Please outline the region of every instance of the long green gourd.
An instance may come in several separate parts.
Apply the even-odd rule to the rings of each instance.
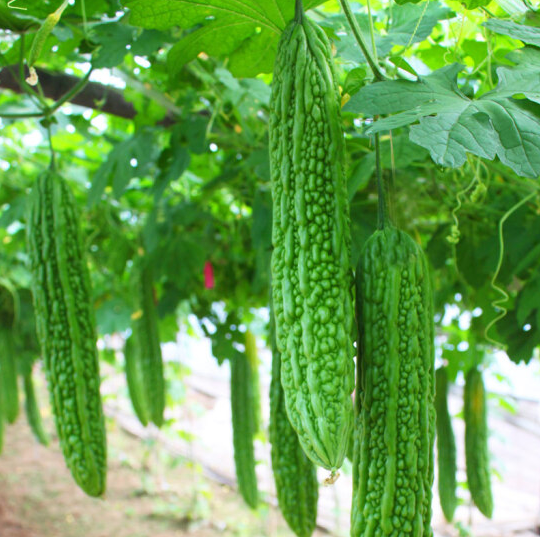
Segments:
[[[11,424],[15,422],[19,414],[19,404],[17,374],[17,368],[12,329],[2,326],[0,329],[0,374],[4,399],[4,415],[7,422]]]
[[[160,340],[158,321],[153,288],[153,272],[150,265],[141,259],[135,271],[136,283],[140,300],[139,304],[141,316],[135,321],[133,328],[134,344],[134,358],[140,361],[146,405],[149,419],[159,428],[163,424],[165,403],[165,384],[163,363]]]
[[[25,410],[27,419],[30,427],[35,437],[39,443],[45,446],[49,446],[49,438],[43,426],[42,418],[39,410],[39,406],[37,402],[31,370],[25,373],[23,378],[24,382],[25,402]]]
[[[472,368],[466,375],[464,398],[465,444],[465,454],[467,481],[472,500],[477,507],[486,517],[491,518],[493,510],[493,502],[490,475],[490,464],[488,446],[488,435],[486,398],[484,385],[481,372],[476,368]]]
[[[281,383],[281,358],[276,346],[274,324],[272,316],[271,323],[272,363],[272,376],[270,390],[270,412],[269,435],[271,446],[271,460],[279,507],[287,523],[293,532],[299,537],[310,537],[315,529],[317,516],[318,486],[316,467],[303,451],[299,442],[298,436],[291,425],[286,410],[283,391]]]
[[[333,471],[340,467],[346,454],[353,418],[351,395],[354,385],[352,332],[354,320],[351,291],[349,208],[342,165],[343,149],[339,90],[335,75],[330,44],[323,30],[297,10],[296,18],[286,27],[279,43],[273,78],[269,132],[273,206],[273,224],[272,287],[275,312],[277,344],[282,360],[282,381],[288,414],[305,452],[315,463]]]
[[[27,223],[27,235],[38,336],[42,351],[49,392],[57,430],[66,463],[79,486],[90,496],[99,496],[104,493],[106,482],[106,438],[100,391],[100,380],[89,275],[81,240],[78,215],[73,197],[65,181],[53,171],[47,171],[37,179],[31,194],[29,217]]]
[[[245,353],[238,352],[230,360],[231,379],[230,377],[232,423],[235,467],[239,490],[247,505],[255,509],[258,503],[258,492],[255,468],[255,461],[253,437],[255,432],[252,390],[253,386],[251,366]]]
[[[456,458],[456,444],[447,400],[448,394],[448,382],[447,371],[445,367],[440,367],[435,374],[436,383],[435,392],[436,424],[437,440],[438,472],[438,488],[440,504],[444,515],[447,521],[451,522],[457,505],[457,500],[456,489],[457,485],[456,480],[457,465]]]
[[[255,434],[262,430],[262,415],[260,389],[259,370],[259,361],[257,351],[256,339],[253,333],[248,329],[245,333],[245,353],[251,368],[252,388],[252,402],[251,407],[253,410],[253,420],[254,434]]]
[[[5,419],[4,414],[3,391],[3,387],[1,382],[0,385],[0,455],[1,455],[3,451],[4,441],[4,423]]]
[[[434,392],[434,332],[432,308],[432,294],[426,258],[421,249],[406,233],[388,225],[373,234],[366,242],[361,254],[356,276],[361,369],[361,405],[354,457],[351,532],[352,537],[406,536],[415,537],[431,537],[431,489],[433,478],[433,447],[435,427]]]
[[[133,341],[136,339],[132,336],[125,340],[124,350],[125,368],[125,372],[129,396],[134,410],[137,417],[143,426],[147,426],[149,421],[149,413],[148,404],[144,388],[144,382],[141,365],[140,352],[134,346],[137,344]]]

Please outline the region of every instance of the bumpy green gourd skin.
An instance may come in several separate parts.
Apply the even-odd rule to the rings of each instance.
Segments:
[[[487,411],[485,390],[481,373],[478,369],[474,368],[467,373],[464,394],[465,447],[466,471],[469,490],[473,501],[482,514],[491,519],[493,509],[493,501],[491,487],[488,442]]]
[[[28,242],[38,336],[43,354],[44,364],[56,427],[66,462],[75,480],[88,495],[99,496],[104,492],[106,481],[106,439],[100,392],[100,380],[88,269],[81,243],[78,216],[73,198],[66,183],[57,175],[49,171],[38,177],[32,192],[28,229]]]
[[[45,446],[49,446],[49,438],[43,426],[42,420],[36,398],[32,376],[31,372],[26,372],[24,376],[25,408],[27,419],[31,429],[35,437],[39,443]]]
[[[237,480],[240,493],[248,505],[253,508],[257,508],[258,498],[258,492],[255,468],[255,462],[253,438],[255,432],[254,423],[253,400],[252,389],[253,385],[251,367],[245,353],[238,353],[230,360],[231,376],[231,407],[233,434],[234,456]]]
[[[141,366],[140,355],[134,347],[134,337],[132,336],[125,341],[124,352],[126,378],[129,396],[134,410],[137,417],[143,426],[147,426],[149,419],[149,412],[145,392]]]
[[[13,337],[11,328],[0,327],[0,374],[4,399],[4,414],[5,418],[8,423],[14,423],[18,417],[19,411],[18,385],[17,382],[17,370]]]
[[[165,405],[165,383],[157,313],[154,299],[153,286],[153,276],[151,268],[142,262],[136,270],[136,274],[140,301],[141,316],[135,323],[133,329],[134,343],[134,358],[140,361],[140,366],[142,373],[144,396],[149,418],[158,428],[163,424],[163,417]]]
[[[440,503],[445,517],[448,522],[452,521],[457,504],[456,485],[456,476],[457,468],[455,439],[450,416],[447,399],[448,395],[448,381],[446,368],[442,367],[437,370],[435,374],[436,383],[435,394],[438,470],[438,487]]]
[[[273,203],[273,224],[272,287],[275,312],[277,344],[282,358],[282,380],[288,414],[305,452],[316,464],[332,470],[341,466],[346,453],[353,417],[351,394],[354,386],[352,333],[354,320],[351,291],[349,212],[345,181],[342,170],[343,138],[341,124],[339,91],[335,76],[330,45],[325,33],[304,16],[302,22],[292,21],[285,29],[278,47],[272,90],[270,122],[270,155]]]
[[[272,349],[272,376],[270,390],[270,413],[269,436],[272,447],[271,452],[272,466],[279,506],[284,517],[291,530],[299,537],[311,537],[316,525],[318,494],[318,487],[316,467],[303,451],[298,440],[298,436],[292,427],[286,412],[283,390],[281,383],[281,359],[275,343],[274,327],[271,328]]]
[[[418,537],[431,536],[431,489],[433,478],[433,449],[435,422],[434,398],[434,334],[431,290],[426,259],[421,249],[407,234],[392,227],[386,227],[372,234],[363,248],[357,270],[357,297],[359,314],[362,397],[354,455],[351,533],[353,537],[405,536]]]

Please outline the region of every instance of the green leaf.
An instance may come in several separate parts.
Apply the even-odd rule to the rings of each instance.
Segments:
[[[433,160],[440,165],[459,168],[465,161],[467,152],[491,160],[498,156],[501,161],[522,176],[540,176],[540,107],[533,102],[513,99],[515,94],[523,94],[538,103],[540,74],[522,66],[498,69],[499,84],[496,89],[474,100],[467,97],[458,89],[456,80],[462,66],[454,63],[422,78],[418,82],[400,81],[379,82],[363,88],[346,104],[345,109],[353,112],[374,115],[396,114],[372,124],[366,132],[370,134],[409,125],[418,120],[420,124],[410,127],[410,140],[429,150]]]
[[[94,68],[109,68],[114,67],[122,63],[126,55],[129,51],[127,47],[132,43],[134,35],[134,28],[118,22],[110,22],[112,23],[101,24],[94,27],[92,35],[93,40],[99,43],[101,46],[93,62]]]
[[[185,63],[189,62],[202,52],[212,56],[230,56],[229,68],[234,75],[240,77],[253,77],[262,72],[271,72],[277,45],[281,32],[294,15],[294,3],[289,0],[275,0],[271,2],[262,2],[254,0],[125,0],[125,4],[130,10],[130,23],[145,28],[164,30],[176,26],[186,30],[195,27],[194,31],[188,32],[169,52],[168,65],[171,75],[176,75]],[[308,0],[303,3],[306,10],[321,4],[325,0]]]
[[[100,166],[94,176],[88,198],[88,204],[92,205],[99,200],[108,184],[112,181],[113,191],[117,198],[122,195],[130,180],[134,177],[143,175],[154,158],[155,139],[152,131],[144,130],[136,133],[130,138],[117,144],[109,154],[106,161]]]
[[[508,20],[491,19],[482,24],[487,28],[492,31],[500,34],[505,35],[531,45],[540,46],[540,28],[531,26],[522,25]]]

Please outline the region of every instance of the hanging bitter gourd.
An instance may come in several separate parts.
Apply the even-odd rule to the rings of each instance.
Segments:
[[[27,235],[38,338],[41,346],[50,397],[58,434],[66,462],[76,482],[90,496],[99,496],[104,492],[106,480],[106,439],[100,392],[100,379],[96,345],[96,336],[88,270],[80,237],[79,218],[71,192],[62,178],[51,170],[41,175],[36,181],[31,194],[29,217],[27,223]]]
[[[19,413],[19,405],[16,358],[14,345],[12,328],[1,326],[0,329],[0,374],[4,398],[4,415],[7,422],[13,424],[16,420]]]
[[[23,378],[24,382],[25,404],[25,409],[27,420],[34,436],[41,445],[48,446],[49,444],[49,438],[44,428],[36,397],[35,392],[31,368],[25,372]]]
[[[275,313],[277,345],[282,357],[282,381],[288,414],[305,452],[315,463],[333,471],[340,467],[346,454],[353,417],[351,395],[354,385],[352,332],[354,317],[351,294],[352,283],[350,261],[350,225],[346,184],[342,168],[343,146],[339,91],[335,75],[330,44],[323,30],[298,11],[296,18],[287,25],[279,42],[273,80],[269,132],[273,206],[272,255],[272,284]]]
[[[435,425],[434,394],[434,333],[431,290],[427,262],[421,248],[405,233],[388,225],[373,234],[364,244],[357,270],[357,295],[359,318],[362,397],[353,468],[353,497],[351,531],[353,537],[401,536],[427,537],[431,535],[431,489],[433,477],[433,446]]]
[[[271,446],[271,453],[272,467],[279,506],[284,517],[291,530],[299,537],[311,537],[316,525],[318,494],[318,486],[316,468],[312,461],[306,456],[300,445],[297,434],[292,427],[286,412],[283,390],[281,383],[281,358],[275,342],[275,331],[271,317],[272,369],[272,376],[270,390],[270,412],[269,435]]]
[[[239,491],[247,504],[255,509],[258,503],[258,491],[255,467],[255,461],[253,437],[255,433],[252,388],[253,390],[252,370],[246,353],[237,352],[229,361],[231,374],[230,381],[232,423],[235,467]]]
[[[157,314],[154,296],[153,279],[153,271],[146,259],[142,258],[138,262],[134,272],[139,301],[139,315],[133,326],[133,360],[137,360],[142,374],[142,391],[139,395],[141,400],[148,411],[148,418],[158,427],[162,426],[165,403],[165,386],[164,371]]]
[[[253,333],[248,329],[245,333],[245,352],[251,368],[252,388],[252,402],[251,407],[253,410],[253,425],[255,434],[261,430],[262,424],[262,415],[260,389],[259,370],[259,361],[257,351],[256,339]]]
[[[486,517],[491,518],[493,510],[493,502],[490,475],[490,464],[488,446],[488,432],[486,398],[484,385],[481,372],[475,367],[470,369],[466,376],[464,395],[465,447],[466,474],[469,490],[473,501],[476,506]]]
[[[141,365],[140,355],[135,347],[135,339],[133,335],[126,339],[124,347],[125,372],[129,396],[134,410],[137,417],[143,426],[147,426],[149,419],[149,413],[146,396],[144,388],[144,382]]]
[[[455,437],[452,426],[451,418],[448,407],[448,379],[446,367],[440,367],[435,374],[435,398],[436,420],[437,444],[438,472],[438,488],[440,504],[444,515],[447,521],[452,521],[457,504],[456,485],[456,474],[457,470]]]

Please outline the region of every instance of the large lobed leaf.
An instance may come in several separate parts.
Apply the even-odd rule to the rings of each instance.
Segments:
[[[529,51],[521,57],[528,60],[512,68],[502,67],[497,69],[499,81],[497,88],[476,99],[470,99],[459,90],[456,79],[463,67],[457,64],[452,64],[414,82],[401,80],[375,83],[361,89],[346,105],[346,111],[366,114],[370,116],[394,114],[375,123],[368,129],[368,133],[375,133],[409,125],[417,121],[410,129],[410,140],[429,150],[433,160],[440,165],[459,168],[465,161],[467,152],[491,160],[496,156],[519,175],[536,177],[540,175],[540,83],[540,72],[531,57],[539,61],[540,51]],[[515,54],[514,61],[519,60],[520,56]]]
[[[169,51],[168,61],[169,69],[172,75],[178,73],[182,66],[202,52],[212,56],[226,56],[230,58],[229,68],[234,75],[240,77],[251,77],[263,72],[271,72],[278,40],[283,29],[294,16],[294,2],[286,0],[125,0],[123,4],[131,10],[130,23],[140,27],[164,30],[176,26],[186,30],[197,27],[187,34]],[[326,0],[304,0],[304,6],[306,10],[321,4]]]

